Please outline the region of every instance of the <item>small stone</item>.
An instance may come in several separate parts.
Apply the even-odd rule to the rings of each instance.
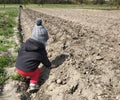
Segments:
[[[49,53],[48,56],[50,59],[52,57],[52,53]]]
[[[98,96],[98,100],[102,100],[102,97],[100,96]]]
[[[97,87],[101,87],[101,85],[99,84],[97,84]]]
[[[99,56],[96,56],[96,60],[103,60],[103,57]]]
[[[61,79],[57,79],[56,83],[59,84],[61,84],[62,83]]]
[[[90,72],[86,71],[85,70],[84,74],[88,74]]]
[[[118,75],[120,72],[120,70],[117,69],[116,72]]]
[[[63,81],[62,84],[63,85],[67,84],[67,82],[65,81]]]
[[[120,96],[119,95],[115,97],[117,98],[115,99],[120,100]]]
[[[22,95],[19,93],[18,92],[17,97],[20,97]]]

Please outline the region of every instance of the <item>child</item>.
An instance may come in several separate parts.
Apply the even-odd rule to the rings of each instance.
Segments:
[[[46,29],[42,26],[42,19],[40,18],[39,17],[36,21],[34,28],[32,32],[32,34],[31,38],[30,38],[23,44],[19,50],[18,55],[16,62],[16,71],[21,75],[25,77],[30,77],[30,83],[29,88],[31,91],[34,90],[39,89],[38,80],[39,80],[39,76],[41,71],[39,67],[38,69],[39,64],[41,63],[47,67],[51,68],[55,68],[56,67],[55,65],[51,65],[51,63],[48,58],[47,55],[46,49],[45,48],[48,38],[48,33]]]

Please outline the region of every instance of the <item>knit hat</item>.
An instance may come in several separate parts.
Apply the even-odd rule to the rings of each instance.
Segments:
[[[35,23],[35,25],[32,32],[32,37],[31,38],[41,43],[46,44],[47,41],[49,37],[48,38],[48,33],[46,29],[42,26],[42,19],[40,18],[38,18]]]
[[[43,25],[42,24],[42,19],[41,18],[37,18],[36,21],[35,21],[37,26]]]

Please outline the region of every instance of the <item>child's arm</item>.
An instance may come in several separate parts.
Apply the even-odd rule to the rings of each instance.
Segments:
[[[46,67],[50,67],[51,65],[51,63],[47,56],[47,53],[45,49],[42,53],[41,51],[41,60],[42,64],[46,66]]]
[[[53,64],[52,65],[47,56],[47,54],[46,50],[42,52],[42,62],[41,60],[42,64],[51,69],[54,68],[58,67],[57,66]]]

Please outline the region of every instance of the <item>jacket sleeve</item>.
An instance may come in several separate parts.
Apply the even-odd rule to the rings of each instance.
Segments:
[[[41,55],[41,61],[44,66],[49,67],[51,66],[51,62],[49,60],[47,56],[47,54],[46,50],[43,50],[42,54]]]

